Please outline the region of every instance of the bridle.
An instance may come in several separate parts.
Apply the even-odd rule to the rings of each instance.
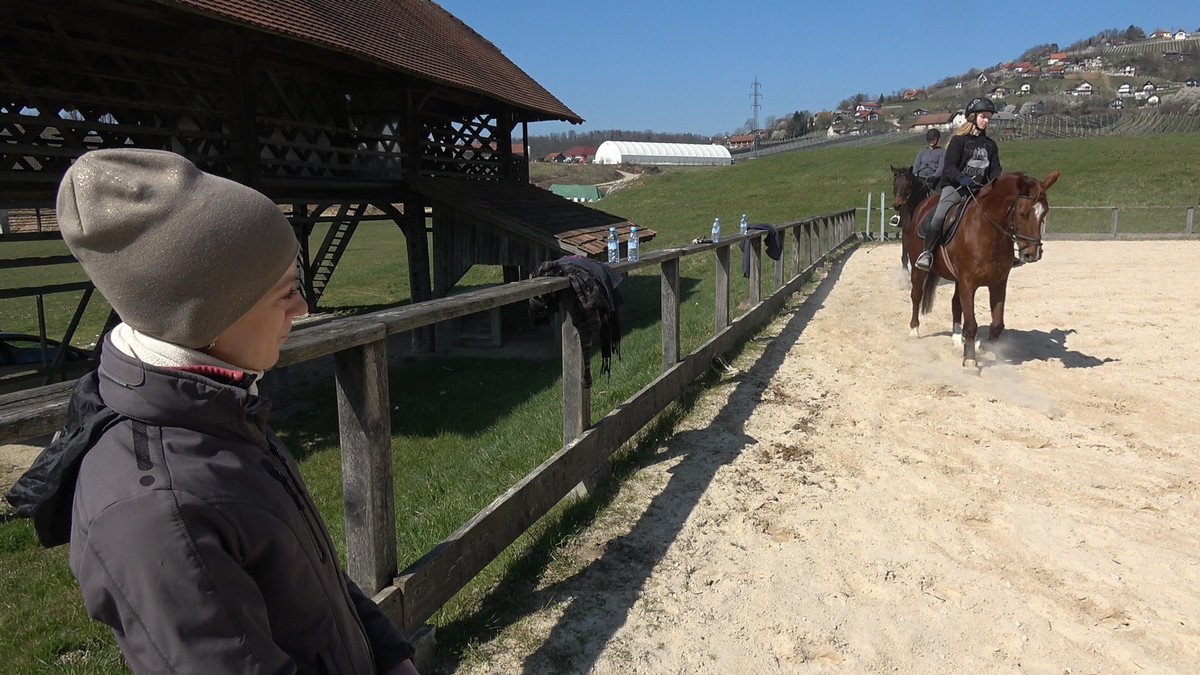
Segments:
[[[1020,233],[1017,224],[1017,205],[1021,199],[1035,200],[1034,195],[1019,194],[1013,200],[1005,213],[1004,219],[1008,220],[1008,228],[990,218],[977,197],[974,191],[968,188],[968,192],[985,220],[1015,244],[1025,242],[1040,247],[1042,243],[1042,237],[1030,237]]]

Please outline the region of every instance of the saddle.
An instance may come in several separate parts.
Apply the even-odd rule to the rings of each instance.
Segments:
[[[957,230],[966,206],[969,202],[967,198],[950,207],[942,226],[943,234],[941,240],[942,245],[949,242]],[[923,240],[927,237],[936,208],[930,210],[922,220],[917,229],[918,236]]]

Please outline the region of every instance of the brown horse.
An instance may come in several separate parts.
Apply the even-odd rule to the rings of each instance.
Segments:
[[[1031,263],[1041,259],[1043,222],[1050,208],[1045,193],[1058,179],[1060,172],[1054,170],[1043,182],[1022,173],[1005,173],[989,185],[965,198],[958,208],[964,209],[957,233],[937,248],[930,273],[912,267],[912,303],[911,334],[919,336],[918,308],[922,314],[930,311],[939,277],[954,281],[956,285],[952,306],[952,317],[955,335],[961,321],[964,367],[975,367],[977,325],[974,309],[976,289],[988,287],[992,319],[987,339],[996,340],[1004,329],[1003,314],[1007,281],[1014,262],[1014,243],[1022,262]],[[932,196],[919,205],[904,230],[904,246],[910,259],[914,260],[922,252],[922,242],[916,228],[936,206],[938,200]]]
[[[911,221],[918,204],[932,192],[932,186],[925,181],[917,178],[910,167],[899,168],[889,165],[894,177],[893,182],[893,199],[892,208],[898,212],[891,220],[891,224],[902,229],[902,236],[906,229],[907,223]],[[908,254],[906,246],[902,246],[902,265],[904,269],[908,269]]]

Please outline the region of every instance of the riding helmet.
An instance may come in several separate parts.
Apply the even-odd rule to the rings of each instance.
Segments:
[[[939,130],[931,128],[927,132],[925,136],[927,142],[936,139],[940,139],[941,134]]]
[[[985,97],[976,97],[970,101],[966,108],[965,113],[968,114],[980,112],[987,112],[996,113],[997,109],[994,103],[989,99]]]

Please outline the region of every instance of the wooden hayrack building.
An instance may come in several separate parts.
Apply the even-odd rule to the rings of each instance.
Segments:
[[[583,121],[475,31],[429,0],[6,0],[0,30],[5,53],[0,69],[0,213],[21,214],[52,208],[58,181],[75,157],[91,149],[133,146],[177,151],[207,171],[237,180],[262,191],[286,209],[300,238],[309,304],[314,309],[358,225],[369,220],[393,221],[404,232],[413,302],[444,296],[473,264],[503,265],[505,281],[522,277],[540,262],[567,254],[598,255],[610,225],[625,232],[631,224],[528,185],[527,155],[512,152],[525,141],[529,121]],[[0,298],[78,289],[0,289]],[[60,259],[2,261],[6,267],[60,263]],[[309,242],[316,225],[330,225],[322,242]],[[7,232],[3,238],[58,236]],[[432,348],[432,335],[426,331],[418,348]]]

